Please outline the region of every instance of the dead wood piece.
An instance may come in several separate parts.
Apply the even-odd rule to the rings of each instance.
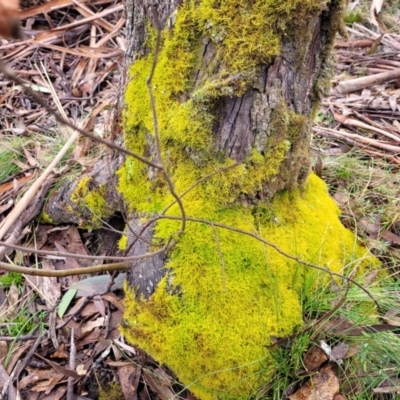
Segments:
[[[335,89],[337,93],[342,94],[346,94],[360,90],[377,84],[381,84],[387,82],[400,78],[400,67],[391,71],[381,73],[365,77],[358,78],[340,82]]]

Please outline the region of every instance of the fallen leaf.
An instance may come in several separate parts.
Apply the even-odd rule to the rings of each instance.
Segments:
[[[39,293],[41,297],[45,302],[48,309],[53,309],[58,302],[61,296],[61,292],[60,285],[55,277],[50,277],[34,276],[26,275],[25,278],[31,287]],[[55,270],[55,268],[51,261],[45,260],[42,263],[42,269],[51,271]]]
[[[156,374],[156,371],[152,371],[148,369],[143,369],[143,374],[145,381],[150,387],[153,391],[157,393],[161,400],[168,400],[176,397],[175,394],[165,378],[164,374],[160,374],[162,370],[158,368]]]
[[[98,312],[104,317],[106,316],[106,311],[104,302],[100,296],[95,296],[93,299],[94,304]]]
[[[95,328],[100,327],[104,327],[105,325],[105,317],[100,317],[93,321],[89,321],[84,324],[83,325],[82,329],[82,333],[90,332],[91,331]]]
[[[5,341],[0,341],[0,362],[4,361],[4,360],[8,353],[8,343]]]
[[[124,311],[124,306],[123,299],[122,299],[113,293],[107,293],[103,295],[102,296],[103,300],[105,300],[109,302],[117,308],[117,309],[123,313]]]
[[[71,302],[75,296],[77,292],[77,289],[69,289],[64,295],[61,300],[57,308],[57,312],[60,318],[62,318],[65,313]]]
[[[107,291],[109,285],[111,281],[111,275],[100,275],[98,276],[93,276],[82,280],[78,282],[74,282],[70,287],[70,289],[78,289],[76,296],[81,297],[91,296],[97,294],[101,294]],[[122,288],[126,277],[126,273],[120,273],[114,280],[111,290],[123,289]]]
[[[81,376],[82,376],[86,375],[88,371],[85,369],[83,364],[79,364],[76,368],[76,373]]]
[[[141,374],[141,368],[130,363],[130,365],[126,365],[118,368],[117,373],[119,380],[125,399],[135,400],[138,399],[137,391],[140,380]]]
[[[332,348],[330,359],[331,362],[337,362],[335,363],[340,364],[342,363],[342,359],[345,358],[346,355],[349,349],[349,345],[346,343],[342,342]]]
[[[50,390],[60,381],[64,378],[64,375],[52,369],[36,369],[27,367],[28,375],[19,381],[18,386],[19,390],[23,389],[29,385],[36,382],[42,381],[41,384],[37,385],[35,391],[45,391]]]
[[[304,364],[308,372],[309,371],[315,371],[319,369],[323,363],[327,361],[328,359],[327,355],[326,354],[323,349],[322,349],[318,346],[312,346],[307,352],[304,357]]]
[[[41,397],[41,400],[61,400],[66,392],[67,390],[67,385],[60,385],[55,388],[47,395],[46,395],[43,397]]]
[[[389,309],[382,318],[383,319],[385,319],[388,324],[395,326],[400,326],[400,321],[399,312],[395,310]]]
[[[65,343],[61,344],[59,348],[51,355],[51,358],[66,359],[70,358],[69,357],[69,356],[65,351]]]
[[[397,235],[387,230],[386,230],[381,235],[383,239],[389,242],[393,245],[393,244],[400,245],[400,236]]]

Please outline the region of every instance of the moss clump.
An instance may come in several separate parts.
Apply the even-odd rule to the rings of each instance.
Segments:
[[[88,176],[86,176],[79,181],[70,197],[72,203],[75,203],[74,211],[78,214],[81,219],[80,226],[89,229],[99,228],[102,224],[102,220],[108,218],[114,214],[114,210],[110,207],[105,198],[106,193],[106,189],[103,184],[96,188],[91,186],[92,178]]]
[[[17,286],[20,290],[22,288],[24,280],[24,276],[22,274],[13,272],[8,272],[6,273],[0,277],[0,286],[4,289],[9,289],[13,284]]]
[[[127,249],[128,241],[128,237],[125,235],[124,235],[119,239],[118,244],[118,249],[121,250],[125,250]]]
[[[99,394],[99,400],[120,400],[124,398],[124,394],[121,387],[118,383],[114,382],[113,382],[104,388],[100,387]]]
[[[204,0],[200,2],[188,1],[193,17],[197,22],[202,34],[210,37],[213,42],[218,45],[218,56],[231,73],[252,73],[259,65],[269,63],[273,57],[279,54],[281,38],[288,33],[288,27],[293,27],[297,20],[307,20],[313,15],[320,12],[326,7],[327,1],[323,0],[288,0],[284,1],[264,0],[243,1],[239,0],[227,1]]]
[[[172,270],[173,284],[166,276],[149,301],[136,300],[133,292],[127,291],[125,319],[130,326],[123,330],[128,339],[146,350],[160,362],[168,365],[187,386],[202,400],[234,396],[245,398],[270,377],[275,365],[267,347],[271,342],[271,336],[286,336],[302,325],[302,312],[300,302],[300,293],[304,281],[313,271],[281,255],[271,248],[248,236],[196,223],[189,223],[186,232],[172,253],[166,267]],[[311,175],[303,191],[287,192],[277,195],[273,202],[260,208],[260,213],[243,207],[223,208],[204,198],[200,201],[195,200],[199,193],[193,195],[185,204],[188,216],[203,217],[255,233],[301,259],[328,267],[334,271],[342,271],[346,263],[365,257],[368,252],[356,244],[355,236],[343,227],[338,219],[339,211],[320,179]],[[177,221],[160,221],[156,235],[165,238],[178,229]]]
[[[40,223],[45,224],[54,224],[54,222],[53,220],[46,211],[43,210],[40,215],[39,217]]]

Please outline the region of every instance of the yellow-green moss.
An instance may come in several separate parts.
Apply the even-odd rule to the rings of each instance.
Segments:
[[[43,210],[40,214],[39,219],[40,223],[45,224],[54,224],[54,222],[53,220],[46,211]]]
[[[128,237],[126,235],[122,235],[118,242],[118,249],[121,250],[126,250],[128,243]]]
[[[302,313],[299,294],[304,280],[313,271],[288,259],[253,238],[229,231],[196,223],[189,223],[186,232],[172,253],[166,267],[171,269],[173,288],[167,276],[149,301],[134,300],[134,293],[127,291],[125,319],[130,326],[123,330],[129,341],[142,347],[160,362],[168,365],[187,386],[202,400],[219,398],[230,395],[245,398],[270,377],[274,367],[272,358],[267,347],[271,342],[271,336],[286,336],[302,325]],[[201,218],[206,218],[255,233],[301,259],[327,267],[336,272],[342,271],[347,262],[366,256],[368,252],[357,244],[355,236],[340,224],[338,208],[328,194],[324,183],[318,177],[311,175],[303,191],[288,192],[277,195],[272,203],[260,207],[260,212],[238,206],[234,208],[223,208],[202,197],[201,201],[196,201],[198,194],[193,194],[185,204],[188,215]],[[178,228],[176,221],[161,221],[156,232],[157,236],[166,238]]]
[[[115,382],[112,382],[112,383],[103,388],[104,387],[100,387],[98,400],[120,400],[125,398],[121,387],[122,386]]]
[[[74,211],[78,214],[81,219],[81,227],[89,228],[91,229],[99,227],[102,225],[102,220],[108,218],[114,214],[114,210],[110,207],[105,198],[106,188],[102,185],[96,188],[91,188],[90,185],[92,181],[92,177],[86,176],[79,181],[70,197],[71,202],[76,204]]]

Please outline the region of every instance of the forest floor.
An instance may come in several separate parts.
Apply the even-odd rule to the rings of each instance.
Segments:
[[[166,399],[173,398],[194,399],[193,395],[178,384],[169,371],[159,366],[144,353],[126,343],[118,330],[124,308],[121,290],[124,274],[61,278],[35,277],[2,271],[0,275],[0,398],[38,400],[49,399]],[[337,67],[330,94],[323,101],[315,122],[312,152],[315,173],[324,179],[341,210],[343,224],[358,235],[363,245],[372,251],[393,274],[397,273],[400,257],[400,39],[396,7],[384,10],[384,21],[389,32],[382,36],[367,22],[365,9],[357,3],[347,14],[349,41],[338,38],[336,45]],[[29,87],[43,98],[51,109],[61,112],[76,125],[99,136],[113,140],[119,129],[115,119],[126,74],[123,61],[126,48],[124,7],[122,1],[94,0],[87,3],[70,0],[23,0],[21,16],[25,38],[21,40],[0,39],[1,58]],[[37,104],[12,79],[0,74],[0,223],[7,217],[14,205],[56,156],[71,135],[71,131],[57,122],[49,110]],[[83,256],[92,255],[105,256],[115,253],[116,239],[107,250],[98,248],[98,237],[107,230],[82,231],[74,225],[52,226],[42,215],[20,232],[14,247],[2,253],[8,262],[51,270],[80,267],[73,257],[61,257],[54,252],[68,252]],[[51,183],[55,189],[60,181],[80,176],[88,170],[108,151],[92,140],[81,138],[66,152],[52,177]],[[399,389],[400,355],[398,367],[391,365],[368,391],[391,399]],[[392,312],[385,315],[376,330],[390,330],[400,325],[400,309],[394,301]],[[284,394],[295,400],[293,381],[294,371],[290,371],[285,382],[287,389]],[[341,383],[342,393],[334,399],[353,398],[354,385]],[[335,357],[338,364],[345,355],[340,339]],[[267,386],[253,398],[270,398]],[[324,352],[320,366],[327,359]],[[377,277],[370,275],[370,283]],[[360,327],[346,326],[350,330]]]

